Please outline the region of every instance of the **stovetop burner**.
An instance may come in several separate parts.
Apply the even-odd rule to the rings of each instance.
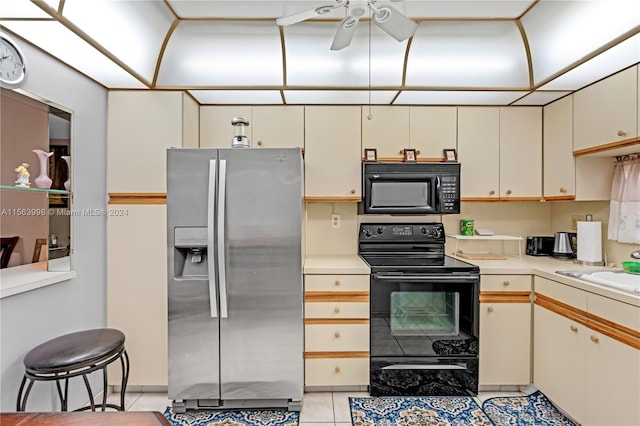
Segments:
[[[443,223],[435,222],[427,223],[364,223],[360,225],[359,242],[359,254],[370,266],[373,272],[442,273],[469,272],[478,273],[479,267],[444,254],[445,235]]]

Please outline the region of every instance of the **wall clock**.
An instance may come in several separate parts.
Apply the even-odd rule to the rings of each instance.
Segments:
[[[8,88],[18,88],[24,84],[26,77],[26,69],[24,57],[15,43],[9,38],[3,34],[0,37],[0,86]]]

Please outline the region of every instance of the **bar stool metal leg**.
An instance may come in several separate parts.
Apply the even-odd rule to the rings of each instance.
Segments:
[[[90,403],[91,411],[95,411],[95,403],[93,395],[90,384],[85,374],[82,375],[90,400]]]

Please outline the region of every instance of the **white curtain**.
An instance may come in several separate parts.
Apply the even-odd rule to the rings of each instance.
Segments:
[[[640,243],[640,154],[634,154],[629,156],[625,156],[618,158],[615,164],[611,195],[610,216],[608,230],[608,239],[615,240],[619,242],[636,244]]]

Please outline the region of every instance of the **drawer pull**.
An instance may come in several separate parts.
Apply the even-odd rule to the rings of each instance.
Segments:
[[[356,190],[355,189],[351,189],[350,193],[353,194],[357,193],[356,192]]]
[[[335,338],[340,338],[340,334],[339,332],[335,332],[334,335]]]
[[[578,331],[578,327],[574,325],[571,325],[570,327],[571,331],[576,332]]]
[[[340,314],[340,310],[337,306],[334,310],[334,313],[338,314],[339,312]]]
[[[489,312],[493,312],[494,308],[492,307],[488,307],[487,310]]]
[[[262,141],[258,141],[257,144],[258,146],[262,146],[263,142],[262,144]]]
[[[340,280],[336,280],[334,283],[335,286],[340,286],[341,284]]]
[[[503,284],[504,286],[508,286],[510,285],[510,281],[506,280],[508,281],[504,281]]]
[[[567,191],[567,189],[561,187],[560,190],[561,193],[566,193]]]
[[[510,189],[506,191],[506,195],[511,195],[512,193],[512,189],[511,191]]]
[[[489,193],[489,195],[495,195],[495,190],[491,190]]]
[[[599,338],[597,336],[593,335],[591,335],[590,338],[591,341],[595,343],[598,343],[599,342]]]
[[[626,132],[622,130],[619,130],[617,133],[618,136],[626,136]]]
[[[336,372],[334,373],[339,373],[341,372],[340,367],[335,367],[334,371]]]

